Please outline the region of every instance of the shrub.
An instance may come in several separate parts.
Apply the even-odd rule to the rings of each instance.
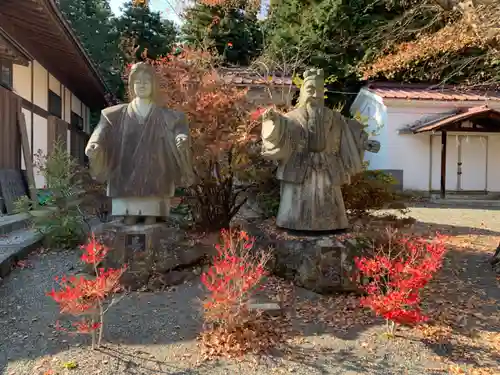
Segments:
[[[201,280],[209,293],[204,303],[204,318],[207,329],[201,336],[207,355],[218,355],[225,354],[231,356],[243,354],[248,351],[262,351],[271,344],[271,337],[262,336],[265,328],[256,312],[250,310],[248,305],[249,299],[262,285],[267,275],[265,268],[270,256],[262,251],[257,253],[253,250],[254,238],[250,238],[244,231],[238,232],[221,230],[222,245],[217,245],[217,254],[214,258],[211,268],[201,276]]]
[[[394,177],[382,171],[376,170],[369,170],[365,169],[362,173],[351,177],[351,184],[346,184],[342,186],[342,190],[345,206],[351,215],[357,217],[361,217],[367,215],[368,211],[386,208],[391,204],[402,200],[404,198],[394,190],[394,185],[396,181]],[[404,212],[404,205],[399,209]]]
[[[103,222],[107,221],[109,213],[111,212],[111,198],[107,196],[106,185],[107,184],[98,182],[91,176],[88,168],[80,165],[76,167],[75,176],[75,180],[79,182],[81,189],[84,193],[81,202],[80,207],[83,213],[87,216],[96,216]]]
[[[367,294],[361,301],[362,305],[369,308],[377,315],[386,319],[389,334],[394,335],[395,324],[416,324],[427,320],[426,316],[422,314],[420,307],[420,293],[436,272],[441,268],[445,251],[444,238],[438,234],[432,241],[417,237],[411,237],[400,235],[396,231],[388,229],[385,235],[373,244],[375,248],[375,255],[368,257],[355,258],[355,264],[359,272],[357,280],[361,280],[360,287]]]
[[[40,207],[32,211],[33,201],[25,197],[17,202],[17,211],[30,213],[33,227],[43,235],[47,247],[64,248],[73,248],[82,242],[85,238],[87,226],[79,206],[80,198],[84,192],[77,174],[78,163],[70,156],[61,142],[56,142],[52,152],[48,155],[44,155],[40,149],[35,155],[34,165],[45,179],[46,185],[40,193]]]
[[[256,196],[257,202],[265,218],[275,217],[278,213],[280,201],[280,181],[276,177],[276,167],[270,169],[270,173],[267,178],[263,177],[260,182]]]
[[[245,202],[248,190],[256,185],[252,181],[258,178],[260,166],[259,161],[258,136],[254,122],[249,115],[252,105],[247,99],[245,90],[225,82],[212,63],[212,56],[206,53],[185,49],[182,53],[154,60],[145,60],[154,66],[160,81],[161,104],[168,108],[180,111],[187,115],[190,127],[196,183],[186,189],[187,202],[191,209],[196,224],[204,229],[215,230],[228,227],[231,219]]]
[[[106,255],[109,249],[97,241],[93,234],[87,244],[81,247],[84,251],[81,257],[82,261],[93,266],[96,276],[93,280],[75,276],[69,277],[65,276],[54,278],[60,285],[61,289],[57,291],[54,289],[46,295],[51,297],[55,302],[59,304],[61,314],[67,314],[78,317],[83,317],[78,321],[73,324],[73,331],[79,333],[92,335],[92,348],[99,348],[102,338],[104,319],[104,315],[112,304],[112,301],[105,310],[104,303],[109,297],[121,289],[119,281],[126,268],[104,270],[103,268],[97,268]],[[67,330],[60,327],[58,322],[57,327],[62,330]]]

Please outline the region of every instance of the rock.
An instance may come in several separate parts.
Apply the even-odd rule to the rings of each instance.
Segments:
[[[358,292],[357,283],[352,280],[355,270],[354,257],[363,255],[364,249],[355,239],[346,239],[344,235],[327,234],[309,235],[288,235],[285,230],[276,229],[272,232],[264,231],[251,222],[244,226],[248,234],[256,238],[256,249],[272,249],[273,260],[269,267],[274,274],[287,280],[293,281],[296,285],[321,294],[328,294],[336,292]]]
[[[101,267],[108,268],[116,268],[127,264],[127,270],[123,276],[122,282],[125,287],[136,290],[148,284],[152,276],[163,275],[164,279],[163,285],[174,285],[184,281],[179,282],[180,272],[186,276],[180,269],[192,266],[200,261],[211,252],[212,248],[207,246],[199,245],[187,237],[185,230],[162,223],[158,223],[150,225],[134,225],[128,226],[118,221],[104,224],[96,234],[101,241],[111,249]]]
[[[282,314],[283,312],[281,307],[278,303],[271,301],[266,302],[264,301],[254,301],[250,300],[248,303],[248,309],[251,311],[259,311],[274,317],[275,316],[283,315]]]
[[[191,271],[193,270],[176,270],[170,271],[162,275],[160,274],[155,276],[151,278],[148,283],[148,289],[155,290],[162,289],[166,287],[171,286],[182,284],[187,281],[193,280],[197,276]]]

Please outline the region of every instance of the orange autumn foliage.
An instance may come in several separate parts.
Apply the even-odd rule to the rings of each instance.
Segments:
[[[415,41],[403,43],[397,47],[394,53],[383,55],[363,69],[364,79],[368,79],[381,74],[390,76],[390,73],[398,71],[402,69],[408,69],[411,65],[435,56],[439,54],[450,53],[456,53],[470,46],[476,46],[482,43],[480,38],[468,31],[462,23],[445,26],[434,34],[424,35]]]
[[[192,140],[192,147],[196,158],[204,158],[216,159],[220,154],[232,148],[246,147],[247,143],[257,140],[256,123],[250,118],[249,114],[253,106],[246,98],[247,90],[227,83],[212,64],[212,56],[208,53],[196,50],[184,49],[179,55],[170,55],[154,60],[146,59],[145,61],[153,65],[156,71],[160,89],[160,104],[165,107],[185,113],[188,117]]]
[[[199,2],[207,6],[227,8],[246,9],[253,9],[251,10],[259,9],[261,5],[261,0],[199,0]]]
[[[189,121],[195,174],[197,178],[196,184],[189,189],[193,204],[196,208],[195,218],[204,228],[217,230],[228,227],[230,219],[234,216],[245,200],[245,192],[251,182],[259,174],[259,148],[255,147],[259,139],[258,123],[249,116],[255,106],[247,99],[247,90],[226,82],[214,66],[212,56],[208,53],[188,49],[184,49],[180,54],[167,56],[154,60],[145,60],[154,66],[159,80],[161,105],[185,113]],[[249,185],[235,186],[236,181],[240,182],[247,181]]]
[[[472,84],[484,83],[485,77],[490,76],[496,77],[496,68],[500,55],[497,44],[500,40],[500,2],[487,0],[479,0],[475,2],[457,2],[447,7],[442,5],[441,15],[448,19],[448,23],[435,32],[418,34],[416,39],[402,43],[388,50],[384,50],[375,60],[360,67],[364,80],[381,76],[393,80],[400,72],[407,72],[407,79],[418,76],[427,81],[434,81],[444,79],[443,73],[449,77],[463,75],[463,80]],[[483,71],[491,67],[492,74]],[[421,65],[423,69],[416,69]]]

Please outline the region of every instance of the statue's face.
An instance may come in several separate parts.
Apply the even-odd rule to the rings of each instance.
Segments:
[[[324,94],[324,89],[322,84],[320,84],[319,80],[314,80],[310,79],[305,82],[303,87],[302,88],[304,97],[305,97],[307,102],[314,103],[318,102],[319,100],[323,98]]]
[[[134,92],[136,96],[142,99],[146,98],[150,98],[152,95],[153,85],[152,78],[149,74],[139,73],[135,78],[133,82],[133,86]]]

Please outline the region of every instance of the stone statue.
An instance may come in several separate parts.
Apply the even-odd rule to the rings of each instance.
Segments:
[[[342,185],[350,182],[350,177],[362,171],[362,164],[365,150],[377,153],[381,147],[378,141],[369,140],[362,124],[357,121],[345,118],[339,113],[324,106],[324,82],[323,71],[312,69],[305,72],[297,108],[282,116],[271,108],[262,114],[263,121],[261,134],[263,146],[262,155],[267,158],[278,162],[277,178],[281,181],[281,196],[278,214],[276,220],[278,226],[285,229],[305,231],[327,231],[345,229],[349,226],[341,190]]]
[[[186,116],[182,113],[160,107],[157,102],[158,86],[154,68],[149,64],[140,62],[132,66],[128,80],[130,103],[117,105],[104,109],[99,123],[89,140],[85,153],[89,157],[91,174],[100,181],[108,183],[107,195],[112,198],[112,215],[123,216],[127,225],[137,224],[141,216],[146,224],[156,223],[157,219],[168,217],[170,209],[170,199],[174,196],[175,186],[189,186],[193,179],[189,129]]]

